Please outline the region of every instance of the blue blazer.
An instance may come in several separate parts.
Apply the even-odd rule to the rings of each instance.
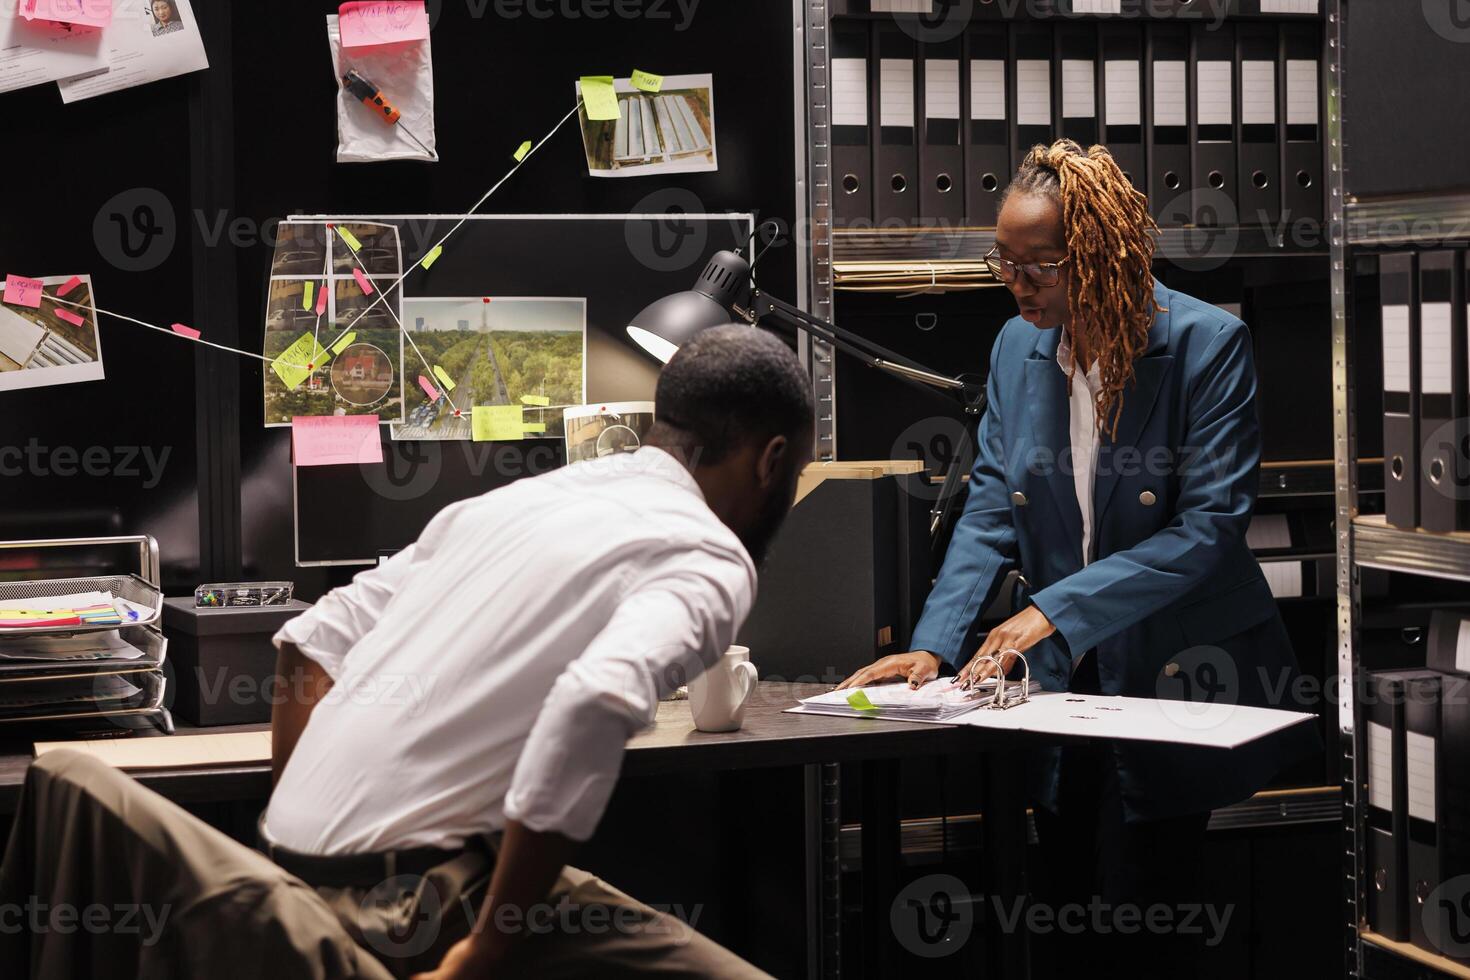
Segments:
[[[1048,691],[1066,691],[1075,659],[1094,650],[1104,694],[1214,701],[1311,710],[1288,702],[1297,674],[1296,661],[1274,598],[1244,538],[1257,497],[1261,444],[1255,401],[1256,379],[1250,336],[1243,322],[1220,309],[1155,283],[1159,312],[1135,369],[1136,383],[1126,389],[1115,441],[1101,437],[1093,501],[1095,559],[1083,567],[1081,518],[1070,464],[1070,408],[1066,377],[1056,359],[1062,328],[1039,330],[1017,316],[1006,323],[991,352],[987,412],[980,424],[968,498],[910,646],[960,666],[979,648],[978,619],[1014,568],[1022,574],[1017,607],[1028,600],[1046,615],[1057,631],[1027,653],[1033,676]],[[1136,742],[1113,743],[1127,819],[1148,819],[1206,810],[1243,799],[1266,784],[1278,769],[1321,745],[1315,727],[1304,724],[1231,752]],[[1030,774],[1038,803],[1055,808],[1058,750],[1042,751]]]

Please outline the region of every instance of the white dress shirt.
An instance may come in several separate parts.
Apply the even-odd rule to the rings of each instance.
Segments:
[[[279,631],[275,642],[292,642],[334,678],[334,689],[314,710],[271,799],[263,828],[272,842],[305,854],[338,854],[422,846],[456,847],[470,836],[501,830],[507,819],[584,841],[596,827],[618,777],[626,740],[654,720],[658,699],[701,672],[728,648],[755,599],[756,569],[738,537],[712,513],[687,468],[662,450],[648,449],[583,462],[447,507],[414,545],[325,598]]]
[[[1070,404],[1070,432],[1074,485],[1082,520],[1082,554],[1084,567],[1090,563],[1094,512],[1094,493],[1097,459],[1100,435],[1096,423],[1096,398],[1100,385],[1100,369],[1095,359],[1085,373],[1078,372],[1071,387]],[[1057,363],[1065,375],[1072,369],[1073,355],[1068,334],[1064,328],[1057,354]]]

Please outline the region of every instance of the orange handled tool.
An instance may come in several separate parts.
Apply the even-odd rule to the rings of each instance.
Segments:
[[[376,86],[354,69],[350,69],[343,77],[343,83],[348,92],[359,99],[376,113],[389,125],[397,124],[401,117],[401,113],[391,105]]]

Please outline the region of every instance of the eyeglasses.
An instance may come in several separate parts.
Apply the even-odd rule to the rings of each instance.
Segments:
[[[1029,263],[1019,264],[1000,257],[994,246],[984,257],[984,262],[995,277],[1008,284],[1015,282],[1022,273],[1032,285],[1039,288],[1054,286],[1058,283],[1062,266],[1070,260],[1070,255],[1055,263]]]

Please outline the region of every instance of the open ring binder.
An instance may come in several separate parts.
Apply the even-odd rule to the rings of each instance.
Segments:
[[[989,655],[978,659],[995,664],[997,684],[994,697],[987,703],[981,706],[984,709],[1003,710],[1029,701],[1030,685],[1029,662],[1021,652],[1013,647],[1002,650],[999,656]],[[1012,654],[1022,663],[1024,670],[1023,676],[1019,683],[1019,692],[1016,692],[1014,683],[1008,685],[1005,668],[1002,659],[1008,654]]]

